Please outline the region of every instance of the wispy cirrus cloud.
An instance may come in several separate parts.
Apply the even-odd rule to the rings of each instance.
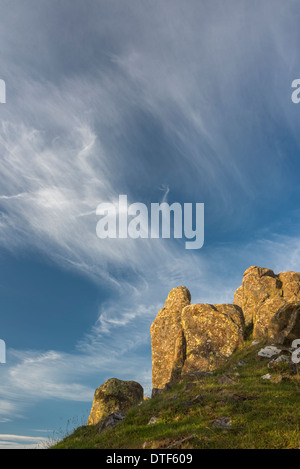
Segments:
[[[262,186],[257,178],[249,177],[250,160],[242,159],[231,137],[238,132],[247,132],[247,127],[240,126],[239,111],[254,89],[246,75],[249,64],[263,58],[257,42],[257,32],[264,42],[273,35],[282,36],[281,24],[261,30],[262,20],[253,18],[253,31],[250,35],[251,50],[244,40],[235,41],[243,32],[243,22],[249,13],[243,1],[232,11],[215,16],[215,9],[207,3],[204,7],[192,1],[193,8],[183,10],[179,2],[174,2],[171,9],[166,6],[151,10],[151,21],[145,21],[146,14],[135,1],[129,9],[139,26],[128,35],[127,25],[117,17],[119,30],[113,34],[107,29],[99,11],[92,8],[89,23],[93,40],[98,41],[98,20],[111,39],[111,50],[106,51],[105,58],[98,69],[91,65],[84,73],[65,73],[61,62],[56,82],[45,77],[33,78],[30,66],[23,66],[17,95],[4,110],[0,142],[2,148],[0,205],[2,209],[0,238],[4,246],[16,248],[30,244],[52,256],[61,264],[121,287],[111,263],[126,265],[145,278],[141,265],[151,265],[154,271],[159,261],[166,265],[177,251],[175,244],[160,243],[100,242],[95,235],[95,210],[99,202],[115,200],[123,188],[132,198],[138,194],[132,188],[134,168],[138,179],[145,181],[145,166],[150,186],[155,174],[143,152],[142,142],[150,143],[144,128],[138,126],[144,113],[164,132],[165,155],[159,162],[168,172],[157,186],[157,192],[163,183],[178,193],[178,176],[173,166],[181,169],[181,182],[188,190],[198,182],[200,200],[210,199],[211,203],[211,217],[216,216],[224,221],[224,210],[227,225],[231,223],[235,226],[246,218],[234,203],[260,193]],[[272,151],[272,180],[282,181],[282,171],[275,164],[280,154]],[[232,111],[229,133],[221,111]],[[134,134],[141,150],[140,154],[131,151]],[[9,75],[18,67],[5,56]],[[270,172],[270,156],[265,156],[266,162],[260,172]],[[253,124],[259,129],[263,115],[259,114]],[[103,18],[111,13],[106,4],[101,11]],[[32,21],[38,21],[42,10],[37,10]],[[47,43],[48,37],[46,33],[41,35],[41,43]],[[256,137],[259,146],[263,137],[260,130]],[[203,11],[209,20],[210,29],[202,17]],[[272,51],[275,58],[281,41]],[[50,13],[49,22],[57,20]],[[154,25],[156,33],[154,38],[151,32]],[[240,101],[246,88],[245,101]],[[267,15],[266,8],[262,8],[262,15]],[[182,41],[178,38],[179,23]],[[78,48],[80,39],[74,36]],[[54,43],[49,55],[55,51]]]
[[[46,449],[47,443],[49,440],[47,437],[41,436],[32,437],[23,435],[5,434],[0,434],[0,449],[42,449],[44,446]]]

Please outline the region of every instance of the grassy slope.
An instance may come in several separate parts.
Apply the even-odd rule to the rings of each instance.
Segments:
[[[147,401],[129,412],[125,420],[118,426],[101,434],[97,433],[97,426],[82,426],[55,446],[54,449],[119,449],[124,448],[129,449],[148,448],[155,449],[168,447],[186,449],[215,448],[219,449],[228,448],[300,448],[299,432],[300,418],[300,384],[299,375],[288,376],[279,383],[263,380],[260,376],[270,373],[275,380],[279,373],[284,376],[285,370],[273,372],[267,368],[268,359],[262,359],[256,355],[261,346],[253,347],[248,340],[240,351],[233,355],[225,367],[212,375],[194,381],[196,384],[189,384],[185,381],[173,386],[171,390]],[[212,427],[213,421],[221,417],[231,417],[232,425],[227,429]],[[235,381],[230,384],[221,384],[223,374],[231,376]],[[147,425],[152,416],[159,418],[156,424]],[[237,367],[239,361],[245,361],[245,365]],[[193,398],[200,395],[193,403]]]

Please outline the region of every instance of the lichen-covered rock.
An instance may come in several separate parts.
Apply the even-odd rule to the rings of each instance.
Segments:
[[[287,303],[285,299],[279,296],[275,297],[266,300],[258,307],[256,315],[256,320],[254,324],[253,335],[256,338],[263,338],[268,336],[268,331],[270,322],[272,318],[282,306],[283,306]]]
[[[243,342],[246,326],[253,324],[253,338],[283,344],[291,343],[293,339],[300,339],[300,305],[300,273],[287,271],[276,275],[272,269],[252,266],[244,272],[242,284],[236,291],[234,297],[234,304],[212,305],[204,304],[190,305],[191,295],[186,287],[177,287],[170,292],[163,308],[159,312],[151,327],[153,395],[161,393],[167,383],[172,383],[182,376],[197,372],[210,372],[222,365]]]
[[[241,286],[235,291],[234,298],[234,304],[242,308],[243,304],[243,287]]]
[[[206,304],[198,304],[185,307],[182,313],[182,326],[186,343],[186,357],[182,372],[187,373],[195,371],[213,371],[225,362],[232,354],[236,350],[243,344],[244,336],[244,321],[241,309],[238,306],[229,304],[212,305]]]
[[[186,357],[186,341],[183,330],[180,330],[176,338],[175,344],[174,355],[173,364],[171,372],[171,383],[178,380],[181,376],[182,371]]]
[[[287,346],[291,346],[293,341],[300,338],[300,302],[290,302],[282,306],[273,316],[270,321],[268,333],[268,339],[273,342]]]
[[[123,413],[143,400],[143,389],[141,385],[134,381],[123,381],[115,378],[111,378],[102,385],[96,389],[92,407],[87,424],[90,425],[95,425],[110,415],[116,412],[119,413]]]
[[[238,304],[242,308],[246,325],[253,323],[255,323],[258,309],[266,300],[275,296],[280,296],[282,283],[278,277],[271,269],[254,266],[251,266],[244,272],[242,286],[237,289],[235,296],[235,304]]]
[[[181,286],[171,290],[166,300],[164,308],[159,311],[156,318],[152,324],[150,329],[151,335],[152,357],[152,381],[153,389],[163,389],[166,383],[171,381],[176,376],[180,374],[185,357],[184,337],[182,333],[181,318],[181,313],[184,307],[190,304],[191,296],[189,290],[185,287]]]
[[[282,287],[282,294],[285,299],[290,302],[296,302],[300,300],[300,273],[296,272],[288,271],[287,272],[283,272],[278,275],[279,280],[281,281]]]
[[[233,302],[242,308],[246,325],[253,323],[254,328],[253,335],[254,338],[261,338],[268,335],[269,324],[272,318],[278,311],[282,307],[287,303],[300,301],[300,273],[291,271],[283,272],[277,275],[271,269],[253,266],[245,270],[241,287],[236,290]]]

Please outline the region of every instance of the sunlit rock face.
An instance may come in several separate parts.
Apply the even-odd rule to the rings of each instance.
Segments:
[[[288,303],[300,301],[300,273],[289,271],[276,274],[271,269],[254,266],[251,266],[244,272],[242,284],[235,292],[234,303],[242,308],[243,313],[246,325],[253,324],[253,338],[261,338],[267,336],[270,322],[279,309]]]
[[[93,403],[87,424],[90,425],[95,425],[111,414],[118,412],[126,412],[132,407],[140,403],[143,399],[143,387],[138,383],[134,381],[123,381],[115,378],[111,378],[95,390]]]
[[[223,364],[235,351],[243,345],[244,337],[244,320],[241,309],[237,305],[227,304],[212,305],[206,304],[198,304],[185,307],[182,313],[182,326],[186,344],[186,356],[182,372],[187,373],[195,371],[213,371]]]
[[[171,290],[166,300],[164,308],[160,310],[151,326],[152,366],[152,383],[153,389],[163,389],[166,383],[171,381],[176,375],[180,374],[185,359],[184,346],[184,337],[182,332],[181,315],[183,308],[190,304],[191,296],[189,291],[186,287],[180,286]]]

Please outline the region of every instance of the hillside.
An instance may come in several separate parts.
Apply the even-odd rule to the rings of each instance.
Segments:
[[[169,389],[129,410],[124,421],[114,428],[106,430],[99,435],[99,424],[80,427],[52,448],[57,449],[213,449],[300,449],[299,433],[300,417],[300,378],[299,371],[289,363],[279,363],[274,369],[267,368],[271,359],[258,356],[258,351],[264,346],[264,341],[256,342],[250,336],[240,349],[231,356],[226,365],[211,373],[193,373],[185,375]],[[267,374],[271,374],[271,379],[262,379]]]

